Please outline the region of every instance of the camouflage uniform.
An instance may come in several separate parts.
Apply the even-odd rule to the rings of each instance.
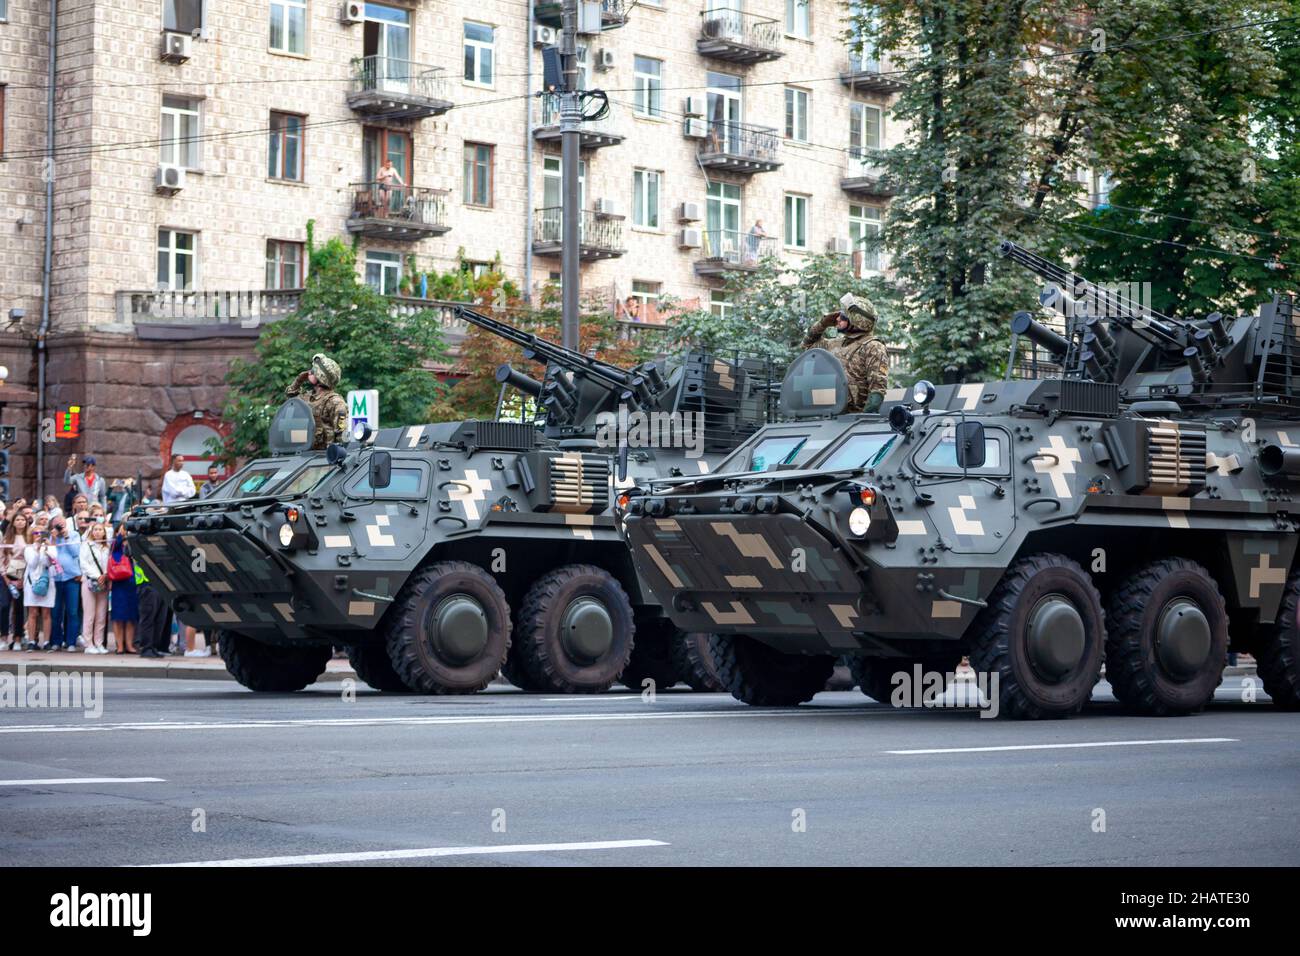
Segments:
[[[849,389],[849,401],[846,407],[846,412],[874,411],[879,408],[888,385],[888,354],[885,344],[873,336],[876,317],[875,307],[867,299],[857,298],[857,304],[871,315],[869,319],[854,312],[829,312],[810,328],[801,345],[803,349],[820,347],[834,355],[844,367]],[[850,329],[831,340],[822,340],[826,330],[837,322],[843,313],[850,321]]]
[[[347,408],[345,400],[334,390],[341,378],[341,370],[337,363],[323,354],[313,355],[311,371],[323,388],[314,387],[306,378],[307,373],[302,373],[285,392],[290,397],[301,397],[309,406],[312,412],[316,429],[312,448],[316,450],[324,449],[331,443],[347,440]]]

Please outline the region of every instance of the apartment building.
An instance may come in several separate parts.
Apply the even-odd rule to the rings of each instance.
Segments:
[[[81,406],[86,427],[81,445],[109,456],[108,474],[155,471],[175,448],[200,461],[201,437],[220,430],[221,381],[230,355],[247,352],[262,323],[292,309],[304,279],[306,223],[314,219],[317,237],[355,235],[364,280],[405,304],[403,275],[454,267],[460,253],[474,268],[500,258],[507,274],[531,291],[558,277],[560,265],[560,140],[555,102],[539,95],[542,46],[555,42],[561,10],[557,0],[388,0],[113,0],[62,0],[57,5],[54,161],[44,159],[50,0],[0,0],[0,319],[22,309],[0,347],[14,383],[38,387],[35,341],[41,314],[46,177],[53,179],[53,248],[46,355],[45,409]],[[635,296],[641,317],[654,319],[661,296],[726,309],[723,277],[771,252],[791,260],[828,249],[848,254],[878,228],[889,194],[872,153],[898,138],[887,109],[900,84],[885,65],[850,54],[843,38],[847,6],[824,0],[606,0],[585,6],[580,52],[585,87],[608,91],[609,114],[582,131],[582,283],[612,307]],[[71,446],[57,444],[43,471],[53,477]],[[869,252],[861,268],[883,265]]]

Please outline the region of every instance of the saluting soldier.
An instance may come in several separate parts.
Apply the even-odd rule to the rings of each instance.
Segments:
[[[345,400],[334,390],[341,380],[341,370],[339,365],[322,352],[313,356],[310,369],[300,373],[285,393],[290,397],[302,397],[310,407],[315,421],[316,429],[312,448],[316,450],[324,449],[331,443],[347,440],[347,408]]]
[[[841,309],[827,313],[810,328],[802,343],[802,349],[821,347],[839,359],[847,377],[849,396],[846,412],[874,412],[880,409],[888,383],[888,353],[885,344],[873,335],[878,313],[870,300],[847,293],[841,300]],[[840,334],[832,340],[824,340],[825,333],[834,324]]]

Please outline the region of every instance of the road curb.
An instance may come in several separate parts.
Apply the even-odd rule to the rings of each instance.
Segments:
[[[26,674],[60,672],[100,672],[107,678],[135,678],[233,681],[234,679],[224,667],[218,667],[178,663],[142,664],[108,664],[104,666],[96,666],[95,658],[82,655],[67,655],[64,659],[56,661],[46,660],[28,662],[0,661],[0,673],[18,674],[18,667],[23,667]],[[324,671],[316,682],[337,682],[347,679],[355,679],[357,675],[349,668]]]

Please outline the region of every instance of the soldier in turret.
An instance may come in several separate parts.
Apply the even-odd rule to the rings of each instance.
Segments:
[[[339,365],[322,352],[313,356],[310,370],[301,372],[285,393],[290,397],[300,397],[310,406],[316,426],[313,448],[317,450],[324,449],[331,443],[347,439],[347,408],[345,400],[334,390],[341,380],[341,370]]]
[[[878,313],[870,300],[850,294],[841,297],[840,310],[827,313],[810,328],[801,345],[803,349],[820,347],[834,355],[843,365],[848,382],[849,400],[845,410],[849,412],[874,412],[880,409],[888,383],[888,354],[885,344],[873,335]],[[831,325],[837,326],[839,335],[832,340],[824,340],[824,334]]]

